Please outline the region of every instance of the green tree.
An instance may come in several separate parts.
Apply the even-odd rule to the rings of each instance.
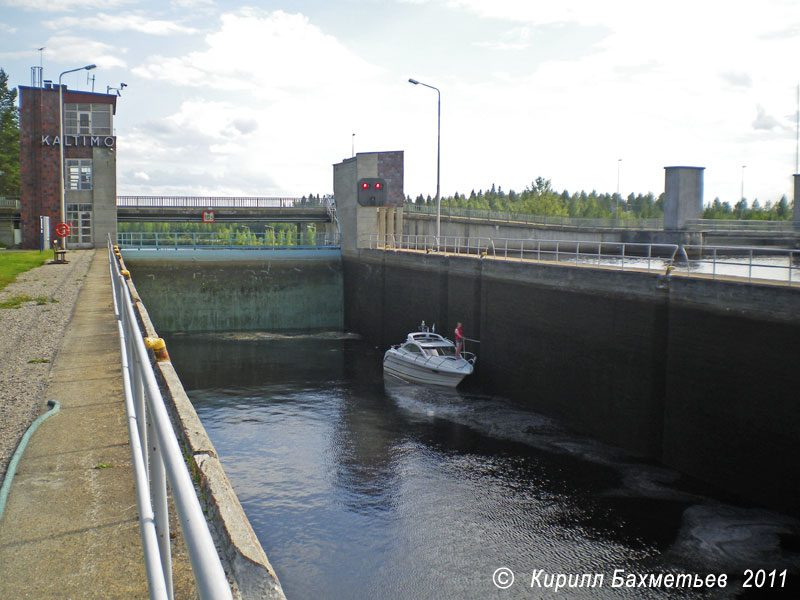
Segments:
[[[20,143],[19,114],[16,106],[17,90],[8,88],[8,74],[0,67],[0,196],[20,196]]]

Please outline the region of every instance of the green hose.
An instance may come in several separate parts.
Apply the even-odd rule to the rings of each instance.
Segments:
[[[60,402],[51,399],[47,404],[51,409],[37,418],[30,426],[23,436],[10,461],[0,492],[0,522],[4,513],[6,502],[17,467],[26,446],[30,438],[41,423],[51,416],[57,413],[60,409]]]

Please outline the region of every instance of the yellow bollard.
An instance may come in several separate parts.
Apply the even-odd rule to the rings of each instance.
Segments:
[[[149,349],[153,350],[156,360],[160,362],[170,360],[168,353],[166,349],[166,344],[162,338],[155,338],[145,337],[144,340],[145,346]]]
[[[119,272],[125,277],[125,279],[129,280],[130,278],[130,272],[127,270],[124,269]]]

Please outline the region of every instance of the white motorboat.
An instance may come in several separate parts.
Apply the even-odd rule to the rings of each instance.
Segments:
[[[383,363],[385,373],[406,381],[418,383],[455,387],[468,375],[472,374],[476,358],[475,354],[462,351],[460,357],[456,357],[456,349],[453,342],[436,333],[425,330],[409,333],[405,342],[391,347],[385,353]]]

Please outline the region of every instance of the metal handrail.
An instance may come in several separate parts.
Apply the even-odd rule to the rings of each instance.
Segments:
[[[20,209],[21,205],[20,198],[16,197],[0,197],[0,208]]]
[[[480,221],[499,221],[509,223],[533,224],[566,227],[601,229],[663,229],[663,218],[622,217],[618,218],[591,218],[571,217],[560,215],[538,215],[530,213],[511,211],[497,211],[482,209],[465,208],[442,205],[441,210],[441,216]],[[412,203],[404,203],[404,212],[411,214],[417,214],[432,215],[436,213],[435,207]]]
[[[361,245],[371,249],[452,253],[494,258],[501,260],[566,263],[624,270],[644,270],[651,272],[717,279],[721,277],[754,281],[767,281],[782,285],[797,286],[800,282],[800,250],[773,248],[753,248],[729,246],[711,246],[563,240],[533,240],[529,239],[442,237],[437,245],[435,235],[404,235],[399,237],[386,234],[370,234],[361,238]]]
[[[212,232],[118,232],[118,245],[123,248],[152,249],[222,249],[277,250],[340,248],[340,234],[320,232],[296,235],[285,238],[283,243],[277,243],[277,238],[274,234],[246,232],[242,233],[220,234]]]
[[[437,239],[435,235],[417,235],[405,234],[401,235],[388,233],[390,234],[369,234],[363,238],[371,249],[394,249],[398,250],[433,251],[480,256],[489,253],[494,254],[494,244],[492,239],[483,237],[441,236]]]
[[[107,239],[113,295],[114,314],[117,320],[120,343],[124,398],[136,490],[137,502],[150,600],[174,600],[170,546],[169,519],[166,484],[169,480],[200,598],[204,600],[232,600],[232,593],[167,412],[137,320],[129,290],[114,254],[109,235]]]
[[[207,197],[195,196],[118,196],[115,203],[119,207],[127,207],[182,208],[319,208],[324,206],[324,201],[315,199],[292,197],[223,197],[211,196]]]
[[[791,220],[750,220],[728,219],[689,219],[687,223],[688,228],[694,230],[712,231],[759,232],[794,232],[796,229],[796,224]]]
[[[687,269],[687,275],[691,276],[699,272],[714,279],[734,277],[747,279],[747,281],[764,280],[783,282],[790,286],[800,282],[800,250],[762,247],[715,246],[687,245],[683,247],[687,253],[689,265],[695,267]],[[731,275],[730,269],[739,270],[746,269],[748,275]],[[788,274],[786,280],[765,276],[785,273]],[[710,265],[710,272],[701,269],[702,265]],[[770,263],[769,258],[779,264]]]
[[[536,240],[509,238],[471,238],[456,236],[441,236],[438,246],[434,235],[402,235],[399,243],[394,243],[392,234],[370,234],[366,240],[370,249],[384,249],[411,250],[431,252],[437,251],[447,253],[494,257],[503,260],[523,260],[561,262],[570,262],[574,264],[596,264],[600,266],[617,266],[602,263],[609,260],[617,261],[621,269],[631,268],[642,269],[641,261],[646,261],[646,271],[664,271],[666,263],[672,265],[681,247],[675,244],[660,244],[559,240]]]

